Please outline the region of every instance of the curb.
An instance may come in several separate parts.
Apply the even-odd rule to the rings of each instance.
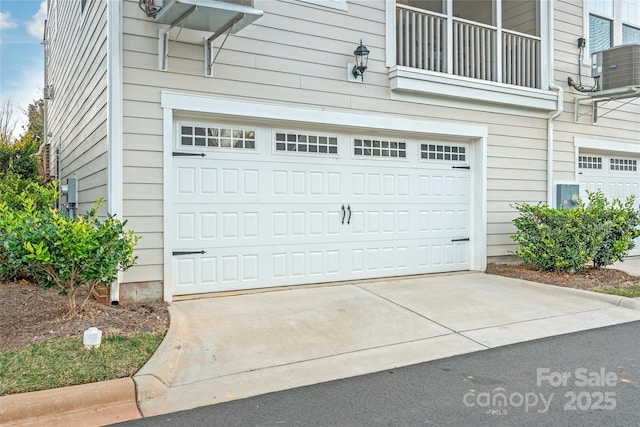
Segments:
[[[561,292],[573,294],[579,294],[591,299],[600,301],[631,310],[640,311],[640,299],[630,298],[611,294],[607,294],[598,292],[560,286],[530,281],[524,279],[514,278],[508,278],[510,279],[522,282],[527,285],[535,287],[547,288],[552,286]],[[505,276],[494,275],[487,273],[483,273],[492,276],[507,277]]]
[[[134,380],[130,377],[119,379],[34,392],[15,394],[0,397],[0,423],[3,427],[16,426],[38,426],[63,425],[88,426],[105,425],[142,418],[137,406]]]
[[[165,394],[169,386],[171,385],[178,374],[177,369],[178,363],[187,349],[187,342],[183,337],[188,335],[188,322],[179,313],[172,309],[172,305],[168,305],[170,320],[169,329],[157,350],[145,364],[133,377],[136,388],[136,398],[140,411],[144,416],[144,402],[158,398]]]

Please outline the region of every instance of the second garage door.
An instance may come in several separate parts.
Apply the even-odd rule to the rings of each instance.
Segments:
[[[637,167],[640,163],[640,157],[634,156],[603,153],[595,153],[581,152],[578,161],[578,168],[581,196],[586,199],[586,191],[595,191],[599,189],[610,199],[617,198],[624,200],[632,195],[636,197],[635,206],[637,210],[640,206],[640,171]],[[640,255],[640,238],[638,238],[634,249],[629,252],[629,256]]]
[[[469,270],[470,208],[470,147],[463,143],[424,141],[391,136],[378,136],[269,128],[257,126],[181,123],[173,157],[172,246],[169,250],[172,259],[173,291],[175,295],[451,271]]]

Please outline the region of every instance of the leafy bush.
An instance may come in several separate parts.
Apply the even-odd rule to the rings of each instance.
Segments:
[[[634,210],[635,194],[623,202],[617,198],[610,202],[599,189],[597,192],[588,192],[588,200],[587,215],[589,215],[589,221],[599,224],[607,231],[596,248],[592,261],[595,268],[604,267],[623,260],[625,255],[635,247],[634,239],[640,235],[639,225],[640,221],[640,214]]]
[[[633,208],[634,196],[623,202],[617,199],[609,203],[601,191],[588,193],[588,204],[581,200],[575,209],[555,209],[541,204],[537,205],[519,204],[514,205],[521,215],[513,221],[518,231],[512,237],[518,244],[514,254],[525,263],[533,266],[539,270],[566,272],[572,274],[583,270],[590,261],[596,268],[608,265],[620,260],[634,247],[633,239],[640,234],[638,227],[639,215]]]
[[[16,210],[22,209],[24,203],[32,203],[36,209],[43,212],[54,207],[58,198],[59,194],[57,190],[58,186],[56,182],[51,182],[45,185],[41,185],[36,181],[30,179],[26,179],[15,173],[9,173],[3,176],[0,175],[0,202],[6,202],[9,208]]]
[[[572,273],[582,270],[592,257],[592,239],[600,237],[592,235],[585,225],[581,207],[569,210],[551,208],[545,205],[534,206],[525,204],[519,204],[515,206],[521,215],[513,221],[518,231],[512,238],[518,243],[515,253],[525,264],[532,265],[539,270],[552,271],[560,271]]]
[[[83,215],[72,218],[56,210],[55,203],[58,196],[55,182],[45,186],[10,176],[0,180],[0,278],[8,278],[23,275],[45,287],[55,286],[68,299],[68,314],[72,316],[85,304],[93,289],[99,286],[107,286],[116,279],[118,270],[125,270],[134,265],[136,258],[132,251],[138,239],[131,230],[125,230],[126,221],[121,221],[110,215],[103,219],[98,216],[101,201],[94,205],[92,210]],[[87,289],[87,298],[78,305],[77,298],[78,292],[84,285]]]
[[[0,177],[0,280],[13,280],[22,277],[35,281],[46,280],[46,278],[32,277],[22,268],[11,263],[6,243],[6,237],[11,230],[15,229],[20,218],[19,212],[26,206],[34,212],[42,214],[48,213],[50,208],[54,208],[58,198],[57,183],[53,182],[43,186],[31,180],[21,178],[18,174],[11,173]]]
[[[37,180],[39,176],[36,153],[38,152],[39,142],[32,134],[27,133],[18,141],[12,142],[0,139],[0,176],[13,173],[25,179]]]

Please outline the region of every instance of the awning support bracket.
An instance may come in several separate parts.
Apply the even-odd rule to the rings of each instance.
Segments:
[[[599,117],[603,117],[608,114],[621,108],[640,97],[640,87],[634,86],[629,86],[620,89],[607,91],[595,92],[586,97],[576,97],[574,103],[575,111],[574,122],[578,123],[580,117],[590,113],[580,113],[580,104],[591,104],[592,124],[596,124]],[[617,101],[621,100],[627,100],[602,114],[599,113],[598,109],[601,104],[604,105],[612,101]]]
[[[212,69],[213,65],[233,28],[235,24],[242,20],[245,16],[244,12],[236,14],[236,15],[209,37],[205,39],[204,43],[205,49],[205,76],[210,77],[213,75]],[[213,41],[217,39],[222,33],[226,33],[225,37],[215,55],[213,57]]]
[[[178,39],[184,27],[184,24],[187,18],[197,11],[198,7],[195,5],[191,7],[182,15],[167,29],[161,29],[159,36],[159,68],[163,71],[167,71],[167,59],[171,50]],[[180,25],[179,31],[174,39],[172,45],[168,46],[169,33],[175,26]]]

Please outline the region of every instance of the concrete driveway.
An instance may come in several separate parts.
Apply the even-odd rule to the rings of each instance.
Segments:
[[[368,373],[545,337],[640,320],[640,301],[613,296],[534,283],[481,273],[460,273],[311,287],[175,302],[170,305],[171,321],[170,330],[157,352],[134,378],[140,411],[144,417],[197,407],[265,393]]]

